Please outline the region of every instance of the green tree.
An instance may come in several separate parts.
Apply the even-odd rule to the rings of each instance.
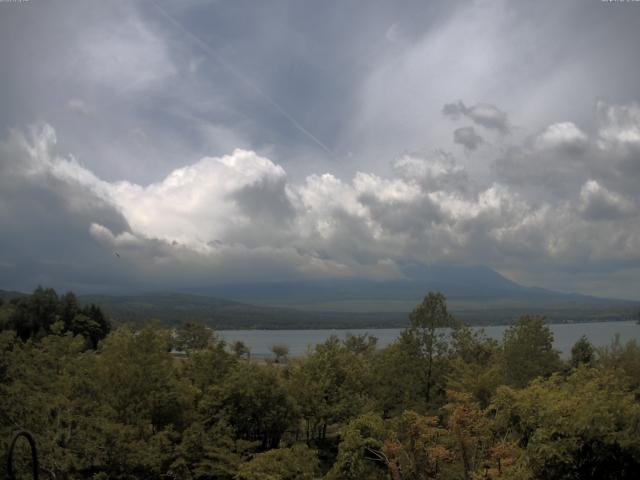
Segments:
[[[238,362],[237,358],[234,357],[225,350],[223,342],[213,343],[207,348],[191,352],[187,358],[180,365],[180,373],[184,378],[189,380],[196,389],[198,400],[212,386],[222,384]]]
[[[424,371],[426,386],[425,399],[428,404],[431,400],[434,381],[441,372],[437,371],[440,362],[446,354],[447,350],[446,332],[444,329],[456,326],[456,321],[448,312],[445,297],[440,293],[429,292],[422,302],[410,314],[410,326],[405,333],[417,341],[419,353],[424,363]]]
[[[91,304],[82,308],[82,312],[90,318],[98,325],[96,331],[91,334],[85,336],[92,344],[93,348],[97,347],[99,341],[105,338],[111,330],[111,324],[109,320],[98,305]]]
[[[377,337],[367,334],[369,333],[361,334],[355,334],[347,333],[345,340],[343,342],[346,349],[350,352],[363,355],[370,355],[375,352],[378,340]]]
[[[383,418],[388,418],[409,409],[421,410],[425,408],[426,379],[425,375],[424,360],[421,356],[420,345],[415,337],[408,335],[406,331],[401,334],[400,338],[386,348],[376,354],[371,361],[371,374],[372,378],[371,385],[372,398],[378,410],[382,412]]]
[[[544,317],[524,315],[516,323],[505,331],[503,339],[503,371],[505,384],[520,387],[526,386],[530,381],[539,376],[548,377],[552,373],[559,370],[561,365],[559,352],[553,349],[553,334],[545,323]]]
[[[200,323],[188,321],[184,323],[181,327],[176,330],[174,346],[178,350],[189,352],[195,350],[203,349],[212,343],[215,339],[214,333],[211,329]]]
[[[51,333],[51,327],[58,319],[58,297],[56,293],[53,289],[38,286],[31,296],[23,298],[16,299],[14,312],[9,321],[9,327],[16,331],[17,335],[24,340],[31,338],[40,338]]]
[[[640,346],[635,339],[630,340],[624,344],[621,342],[619,334],[616,334],[610,345],[602,348],[597,349],[597,364],[606,369],[611,370],[617,370],[623,373],[629,384],[630,388],[636,389],[640,387]]]
[[[326,440],[328,426],[337,423],[346,422],[360,414],[366,401],[366,383],[368,378],[366,359],[347,350],[336,336],[331,336],[324,344],[320,344],[303,360],[291,364],[288,373],[289,388],[299,406],[305,425],[306,439]]]
[[[575,368],[581,365],[592,366],[595,360],[595,350],[591,342],[584,335],[572,346],[571,352],[570,365]]]
[[[25,340],[32,338],[40,339],[49,334],[61,334],[70,332],[76,335],[81,335],[85,338],[87,347],[95,349],[99,341],[105,338],[110,330],[110,323],[99,307],[92,305],[81,308],[74,294],[71,291],[59,298],[54,290],[38,287],[33,294],[27,297],[15,299],[9,308],[0,309],[4,312],[0,329],[7,328],[15,330],[19,337]]]
[[[295,445],[290,448],[284,448],[274,449],[257,455],[249,461],[240,465],[236,476],[236,480],[312,480],[318,477],[319,462],[316,453],[305,446],[301,445]]]
[[[274,353],[275,357],[275,362],[279,364],[282,360],[286,360],[289,353],[289,348],[286,344],[282,343],[273,344],[269,349]]]
[[[14,304],[7,302],[0,306],[0,332],[7,330],[11,330],[15,331],[13,323],[13,317],[15,314],[15,310],[16,308]]]
[[[447,389],[470,393],[480,404],[482,408],[486,408],[501,381],[499,364],[500,352],[498,344],[495,340],[487,337],[483,330],[476,331],[465,325],[455,329],[452,333],[452,353],[449,372],[447,376]]]
[[[65,331],[71,331],[74,319],[80,312],[80,307],[76,295],[72,292],[68,292],[61,296],[58,308],[60,319],[63,322]]]
[[[239,340],[236,340],[231,346],[232,350],[234,353],[238,358],[247,357],[247,359],[250,359],[250,350],[248,346],[243,342]]]
[[[245,362],[236,363],[232,370],[222,383],[209,389],[201,403],[201,411],[209,423],[224,421],[232,427],[237,438],[252,441],[259,441],[263,449],[276,448],[285,432],[296,421],[296,409],[293,400],[283,386],[278,370],[274,367]]]
[[[512,435],[514,440],[523,447],[526,462],[533,474],[533,478],[574,479],[635,479],[640,469],[640,451],[637,436],[637,426],[640,422],[640,407],[624,376],[614,370],[579,367],[566,378],[558,373],[546,380],[538,379],[525,389],[519,390],[501,386],[493,403],[496,419],[495,431],[499,435]]]
[[[0,447],[5,452],[12,431],[19,427],[32,431],[36,437],[41,465],[58,477],[85,478],[85,472],[91,469],[100,459],[95,457],[96,441],[86,441],[93,423],[101,423],[102,413],[96,398],[94,359],[93,353],[83,353],[83,340],[77,337],[48,335],[37,342],[24,342],[17,340],[13,332],[0,333],[0,367],[1,372],[0,393]]]
[[[327,474],[326,480],[358,480],[362,479],[379,480],[389,479],[388,460],[383,452],[387,432],[386,427],[382,418],[373,414],[365,414],[353,420],[341,430],[338,454],[335,462]]]
[[[170,332],[146,327],[137,332],[124,328],[119,329],[109,336],[105,342],[101,354],[97,357],[96,378],[99,388],[97,393],[103,402],[112,409],[114,421],[128,425],[137,425],[155,432],[171,425],[177,429],[183,428],[184,415],[188,410],[188,404],[193,400],[194,392],[185,379],[178,379],[174,373],[174,361],[170,353],[171,337]]]
[[[181,442],[176,449],[177,455],[169,469],[174,478],[205,480],[213,479],[220,480],[230,480],[234,478],[241,463],[248,460],[254,452],[257,444],[234,439],[233,429],[227,424],[223,422],[219,422],[207,428],[202,421],[195,421],[183,432]]]

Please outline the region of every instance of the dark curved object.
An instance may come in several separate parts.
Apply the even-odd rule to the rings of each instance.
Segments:
[[[26,430],[18,430],[14,434],[9,447],[7,458],[7,471],[9,480],[15,480],[15,476],[13,468],[13,452],[18,439],[22,436],[26,438],[31,447],[33,474],[33,479],[38,480],[39,476],[38,460],[35,440],[32,434]]]

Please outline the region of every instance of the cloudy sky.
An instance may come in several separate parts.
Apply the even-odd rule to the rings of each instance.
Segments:
[[[0,288],[30,290],[39,283],[84,292],[183,287],[250,280],[363,277],[377,279],[401,278],[407,264],[486,265],[525,285],[640,300],[640,3],[593,0],[520,2],[504,1],[199,1],[78,1],[33,0],[0,4]]]

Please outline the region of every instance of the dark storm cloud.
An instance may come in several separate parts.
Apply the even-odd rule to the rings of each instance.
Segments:
[[[26,139],[14,134],[9,140],[4,140],[0,145],[0,222],[3,228],[0,237],[0,288],[32,289],[36,284],[54,285],[60,288],[99,291],[112,290],[115,282],[121,281],[123,272],[128,270],[114,255],[114,251],[106,251],[93,242],[89,234],[88,227],[92,222],[99,222],[116,232],[128,231],[129,227],[127,221],[119,211],[97,195],[85,184],[55,176],[36,159],[29,158],[23,144]],[[35,155],[43,155],[55,140],[51,131],[45,131],[34,132],[34,136],[43,135],[42,143],[33,145]]]

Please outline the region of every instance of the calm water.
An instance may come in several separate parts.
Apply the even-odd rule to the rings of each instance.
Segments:
[[[273,356],[270,350],[270,346],[277,343],[283,343],[289,346],[291,357],[303,356],[309,347],[323,342],[331,335],[336,335],[340,338],[344,338],[348,333],[357,334],[367,333],[378,338],[378,347],[385,347],[395,340],[402,329],[374,329],[363,329],[339,330],[335,329],[321,330],[227,330],[218,332],[227,342],[242,341],[251,349],[252,357],[268,357]],[[596,346],[604,346],[610,344],[615,334],[619,334],[623,343],[632,339],[640,340],[640,326],[633,321],[619,322],[581,323],[569,324],[553,324],[549,326],[553,332],[555,348],[561,351],[564,356],[568,355],[575,341],[584,335]],[[501,339],[507,326],[483,327],[487,336],[497,339]]]

